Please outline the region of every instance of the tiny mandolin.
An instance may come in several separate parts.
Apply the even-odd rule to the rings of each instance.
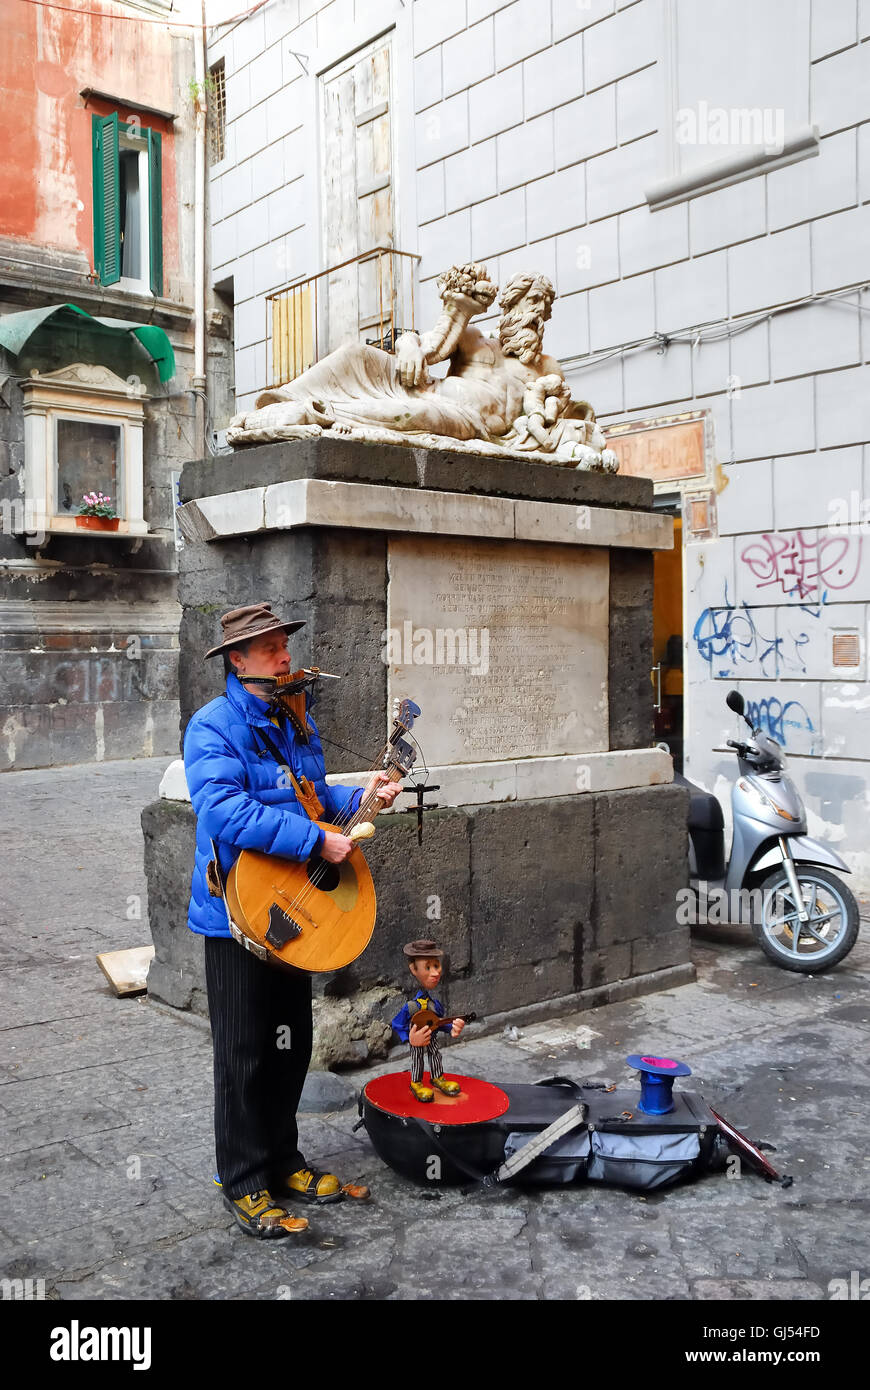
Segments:
[[[424,1008],[410,1016],[409,1022],[411,1027],[430,1027],[435,1028],[452,1023],[458,1019],[466,1023],[474,1022],[478,1017],[476,1013],[469,1013],[465,1015],[461,1015],[443,1017],[439,1015],[432,1009]]]

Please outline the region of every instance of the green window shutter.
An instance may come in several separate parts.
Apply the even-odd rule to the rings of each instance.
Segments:
[[[162,210],[162,164],[161,133],[148,127],[146,131],[148,148],[149,184],[150,281],[152,293],[156,296],[162,296],[163,292]]]
[[[109,285],[119,281],[121,270],[118,129],[118,114],[114,113],[108,117],[92,116],[93,173],[94,260],[96,271],[102,284]]]

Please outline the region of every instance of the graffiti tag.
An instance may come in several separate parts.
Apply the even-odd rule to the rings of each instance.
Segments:
[[[705,607],[695,624],[692,635],[699,654],[710,666],[711,674],[721,678],[728,677],[739,663],[757,665],[762,677],[771,678],[794,672],[803,674],[807,671],[802,650],[811,640],[808,632],[790,633],[788,637],[765,636],[759,628],[752,611],[745,602],[738,605],[729,602],[726,582],[722,607]],[[800,610],[817,620],[822,612],[802,605]],[[717,666],[714,674],[714,659]]]
[[[800,701],[792,700],[783,703],[775,696],[758,701],[747,701],[746,712],[753,725],[760,728],[784,747],[788,747],[788,731],[815,733],[810,715]]]
[[[743,550],[740,557],[751,573],[759,589],[778,586],[783,595],[824,602],[828,590],[839,591],[848,588],[855,580],[861,560],[862,536],[806,533],[799,531],[792,534],[765,533]]]

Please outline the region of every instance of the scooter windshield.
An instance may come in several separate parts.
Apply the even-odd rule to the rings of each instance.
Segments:
[[[781,746],[772,737],[760,732],[756,732],[754,739],[755,744],[759,751],[772,761],[781,771],[786,771],[788,765],[785,753]]]

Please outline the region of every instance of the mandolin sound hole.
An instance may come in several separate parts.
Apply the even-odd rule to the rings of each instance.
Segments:
[[[319,858],[314,858],[306,862],[306,871],[310,882],[323,892],[330,892],[338,888],[340,881],[340,872],[338,866],[327,862]]]

